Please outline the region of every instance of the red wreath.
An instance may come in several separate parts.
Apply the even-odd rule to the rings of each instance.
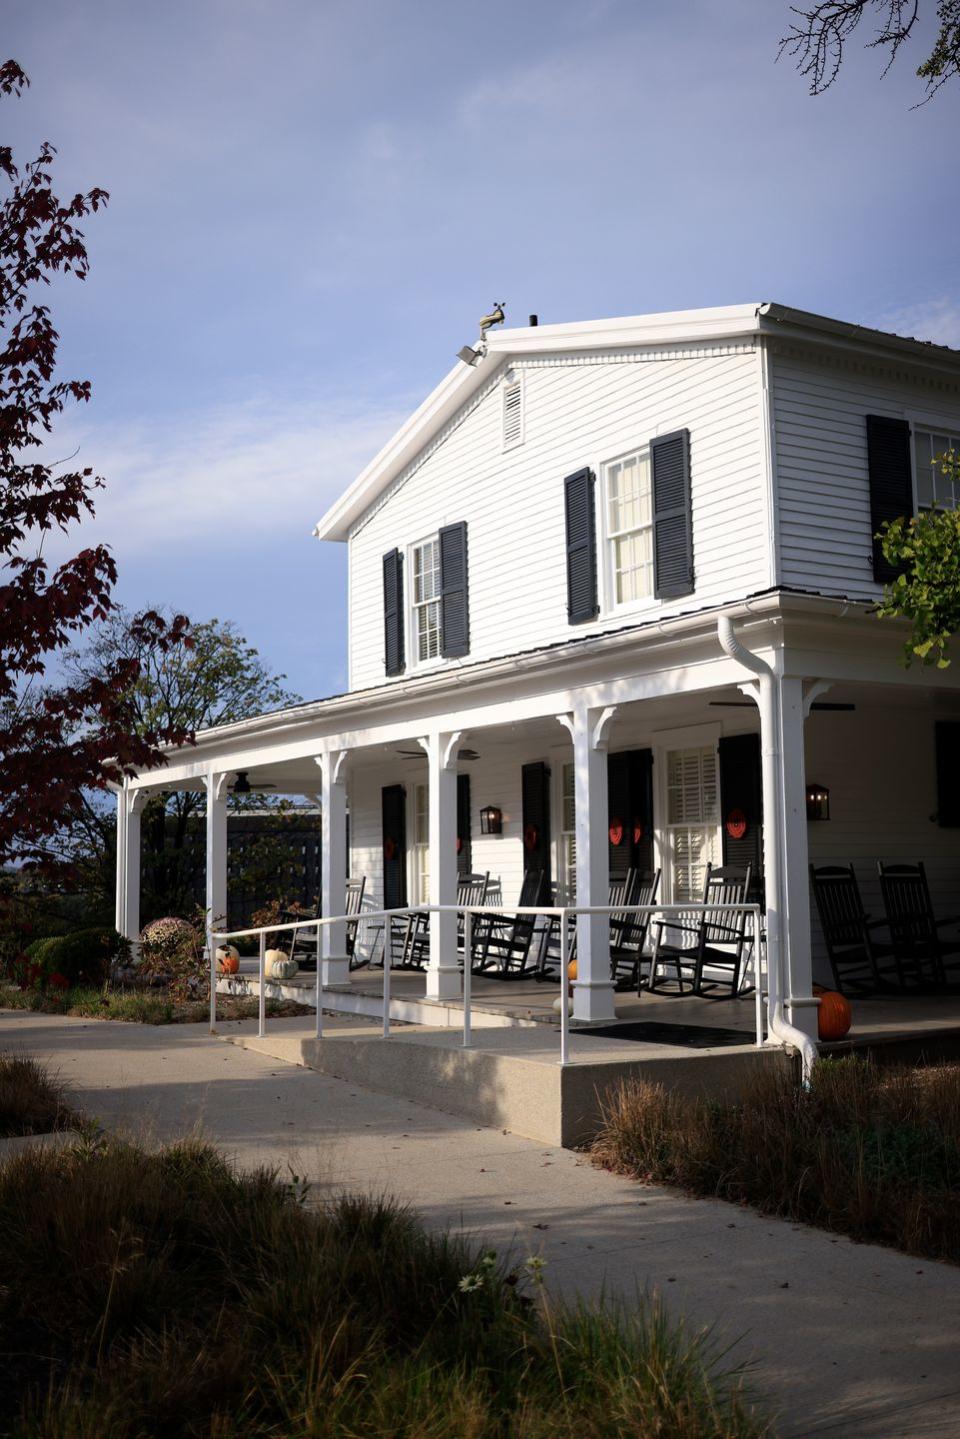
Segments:
[[[384,856],[387,861],[391,861],[396,858],[397,852],[397,845],[395,840],[391,837],[387,837],[384,841]]]
[[[462,852],[463,846],[463,841],[462,837],[458,835],[456,838],[456,851],[458,855]]]
[[[748,821],[745,812],[739,808],[734,808],[728,814],[725,825],[728,836],[735,840],[742,840],[748,831]]]
[[[624,825],[622,820],[619,816],[615,816],[610,822],[609,831],[609,838],[611,845],[616,847],[622,844],[624,836]]]
[[[531,823],[525,826],[523,837],[524,846],[528,851],[532,851],[536,850],[539,844],[540,833],[538,827]]]
[[[642,820],[636,819],[633,826],[633,844],[639,844],[644,834],[644,826]]]

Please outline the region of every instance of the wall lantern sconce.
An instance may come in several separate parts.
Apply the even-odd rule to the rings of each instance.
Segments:
[[[481,808],[480,814],[481,833],[485,835],[502,835],[502,812],[499,807],[491,805]]]
[[[819,783],[811,782],[806,789],[806,809],[808,821],[830,820],[830,793],[827,787]]]

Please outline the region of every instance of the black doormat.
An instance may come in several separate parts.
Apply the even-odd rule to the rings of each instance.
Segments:
[[[754,1038],[751,1032],[726,1028],[650,1021],[638,1021],[599,1027],[577,1028],[571,1031],[579,1037],[601,1037],[657,1044],[666,1044],[695,1049],[750,1044]]]

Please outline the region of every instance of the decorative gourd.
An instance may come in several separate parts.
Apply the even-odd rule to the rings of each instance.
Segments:
[[[239,952],[235,946],[227,945],[217,948],[216,953],[217,969],[220,974],[231,975],[238,973],[240,962]]]
[[[297,960],[287,955],[282,955],[279,959],[275,959],[270,970],[271,977],[281,981],[290,979],[297,974],[299,967]]]
[[[269,977],[274,974],[274,964],[288,958],[286,952],[281,949],[267,949],[265,953],[264,962],[264,970],[265,976]]]
[[[818,990],[820,1001],[818,1008],[818,1033],[820,1040],[827,1042],[840,1040],[848,1033],[852,1022],[852,1011],[848,1000],[839,992],[828,990]]]
[[[573,981],[577,980],[578,973],[577,960],[574,958],[568,962],[568,980]]]

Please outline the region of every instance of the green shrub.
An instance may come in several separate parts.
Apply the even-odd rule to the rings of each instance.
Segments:
[[[536,1303],[539,1273],[533,1261],[513,1269],[454,1238],[427,1233],[416,1218],[389,1199],[339,1196],[313,1209],[302,1182],[262,1171],[241,1176],[209,1147],[190,1141],[154,1154],[90,1131],[69,1151],[23,1154],[0,1168],[0,1242],[6,1263],[0,1295],[0,1332],[17,1336],[0,1371],[0,1405],[5,1431],[21,1439],[141,1439],[144,1435],[228,1439],[375,1439],[636,1439],[758,1439],[771,1431],[745,1394],[742,1379],[710,1340],[668,1320],[658,1301],[639,1301],[635,1310]]]
[[[114,929],[104,927],[78,930],[64,936],[39,939],[29,945],[25,954],[29,963],[21,983],[65,989],[80,984],[102,984],[109,976],[113,965],[129,955],[129,942]]]

